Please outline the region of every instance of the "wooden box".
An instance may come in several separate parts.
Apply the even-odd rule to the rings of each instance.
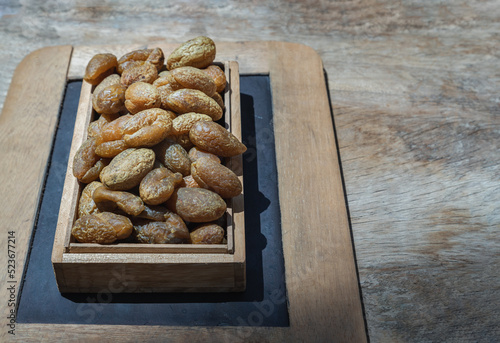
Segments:
[[[208,292],[243,291],[246,283],[245,272],[245,236],[243,194],[227,201],[227,243],[218,245],[117,243],[108,245],[92,244],[75,242],[71,234],[71,229],[76,218],[79,197],[83,187],[72,174],[72,163],[74,154],[86,138],[88,125],[95,117],[91,102],[92,85],[83,82],[65,180],[52,254],[52,262],[59,290],[63,292]],[[225,106],[225,125],[241,141],[239,78],[238,62],[231,62],[218,63],[225,71],[228,82],[223,95]],[[242,165],[242,156],[229,158],[226,165],[235,171],[243,184]]]

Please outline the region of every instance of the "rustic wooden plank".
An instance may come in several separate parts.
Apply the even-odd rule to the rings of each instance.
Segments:
[[[0,179],[2,183],[0,202],[1,234],[4,253],[0,257],[2,268],[0,279],[2,286],[1,296],[7,300],[11,294],[7,291],[7,286],[15,285],[15,294],[18,295],[34,223],[38,208],[39,198],[42,190],[50,152],[65,88],[67,70],[72,50],[72,46],[62,46],[41,49],[29,54],[17,67],[0,120],[0,155],[2,159],[0,166]],[[10,230],[15,233],[15,248],[12,248],[15,253],[15,279],[7,278],[7,237]],[[1,324],[5,329],[8,322],[7,316],[2,315]],[[3,342],[7,336],[7,330],[1,330],[0,337]],[[8,285],[7,281],[17,281]],[[33,82],[34,74],[37,80]]]
[[[284,254],[291,325],[302,328],[297,332],[301,340],[324,341],[330,340],[362,342],[366,339],[350,233],[336,145],[326,87],[319,87],[324,81],[322,60],[312,49],[303,46],[284,43],[270,44],[270,50],[275,51],[270,69],[271,87],[273,91],[274,125]],[[319,322],[328,322],[331,324],[320,327],[314,325]],[[295,65],[295,73],[289,73],[289,65]],[[307,60],[307,64],[300,63]]]

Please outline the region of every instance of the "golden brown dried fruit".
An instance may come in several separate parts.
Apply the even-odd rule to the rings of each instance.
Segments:
[[[92,197],[97,207],[102,211],[106,211],[110,212],[118,208],[130,215],[135,216],[139,215],[145,208],[142,200],[140,197],[128,192],[122,191],[114,191],[102,186],[94,190]]]
[[[89,83],[93,85],[97,85],[105,78],[114,72],[117,65],[117,58],[113,54],[106,53],[102,54],[95,54],[89,62],[86,68],[84,76],[84,80]]]
[[[96,112],[102,114],[115,114],[120,112],[124,110],[125,106],[125,93],[127,89],[124,85],[120,84],[114,84],[103,88],[99,93],[94,92],[94,95],[92,99],[93,107]]]
[[[222,157],[232,157],[244,153],[246,150],[246,146],[238,140],[235,136],[220,125],[214,122],[200,121],[194,124],[190,130],[189,136],[192,143],[198,148]]]
[[[214,80],[208,75],[202,71],[200,69],[188,66],[180,67],[172,70],[171,75],[179,85],[183,88],[196,89],[201,91],[207,95],[207,96],[212,97],[216,92],[216,86]]]
[[[98,136],[101,132],[103,128],[108,122],[105,117],[101,116],[98,119],[90,123],[87,131],[87,135],[89,138]]]
[[[214,221],[221,217],[226,211],[226,204],[222,198],[216,193],[206,189],[200,188],[178,188],[172,195],[167,202],[167,207],[175,212],[188,222],[194,222],[198,223]]]
[[[171,135],[179,135],[188,134],[191,128],[195,122],[200,121],[212,121],[212,118],[210,116],[200,113],[191,112],[182,114],[173,119],[172,124],[172,128]]]
[[[208,223],[209,224],[203,224],[195,228],[190,234],[191,243],[196,244],[222,244],[224,237],[224,229],[220,226],[216,224],[212,224]]]
[[[223,198],[232,198],[242,193],[242,185],[236,174],[230,169],[218,163],[207,157],[202,157],[195,161],[191,166],[191,174],[198,184],[204,188],[206,188],[216,192]]]
[[[199,90],[191,89],[181,89],[175,91],[168,96],[166,100],[167,107],[180,114],[192,112],[205,114],[209,116],[215,121],[221,119],[223,114],[222,108],[218,105],[216,101]]]
[[[153,148],[159,161],[163,164],[169,169],[173,172],[178,172],[185,176],[190,174],[190,168],[191,162],[185,149],[179,144],[167,138]]]
[[[215,58],[216,52],[215,44],[212,39],[204,36],[199,36],[184,43],[172,52],[167,59],[167,69],[170,70],[184,66],[190,66],[198,68],[204,68],[211,64]]]
[[[223,111],[225,108],[224,101],[222,97],[219,93],[215,93],[212,97],[221,108]]]
[[[141,49],[132,51],[122,56],[118,61],[117,71],[121,74],[125,70],[133,66],[141,64],[137,62],[148,62],[155,66],[158,72],[161,70],[164,65],[164,56],[163,52],[161,48],[156,48],[154,49]]]
[[[191,162],[195,162],[198,158],[205,157],[209,158],[215,162],[220,163],[221,163],[219,157],[211,153],[202,150],[196,147],[194,147],[189,150],[188,155],[191,161]]]
[[[157,79],[158,76],[156,67],[149,62],[145,62],[145,63],[138,65],[133,66],[124,70],[121,76],[121,83],[126,86],[129,86],[135,82],[140,82],[153,83],[153,81]]]
[[[135,82],[129,86],[126,90],[125,95],[125,106],[130,113],[135,114],[141,111],[152,108],[159,108],[161,104],[160,96],[156,87],[151,84],[144,82]]]
[[[92,196],[95,190],[103,185],[99,181],[94,181],[85,186],[85,187],[82,191],[79,201],[78,208],[78,218],[83,217],[84,215],[96,213],[102,212],[97,208],[97,206],[93,200]]]
[[[149,205],[157,205],[165,202],[172,194],[175,188],[182,180],[182,174],[178,173],[174,173],[165,168],[157,168],[150,171],[141,181],[139,187],[139,193],[142,200]]]
[[[171,213],[167,214],[168,218],[164,221],[141,221],[134,225],[134,235],[136,240],[141,243],[158,244],[181,244],[189,242],[189,232],[185,224],[180,217],[170,212]]]
[[[77,151],[73,159],[73,175],[80,181],[84,183],[89,183],[96,180],[99,176],[100,172],[107,163],[107,161],[102,159],[101,157],[96,154],[96,140],[93,136],[87,139]]]
[[[171,112],[156,108],[142,111],[136,114],[125,123],[122,129],[124,142],[130,147],[150,147],[155,145],[165,139],[170,132],[172,127],[172,117],[176,116]]]
[[[133,117],[130,115],[124,115],[108,123],[103,126],[100,132],[96,137],[96,147],[95,151],[97,155],[108,158],[112,158],[128,148],[128,146],[123,139],[123,126]]]
[[[133,230],[132,222],[127,217],[108,212],[98,213],[85,215],[76,221],[72,229],[72,234],[80,243],[93,243],[108,244],[120,239],[124,239],[130,236]]]
[[[213,79],[216,86],[216,91],[219,93],[223,92],[225,89],[227,81],[226,76],[224,72],[219,66],[215,65],[211,65],[206,68],[201,70],[203,72],[210,76]]]
[[[128,190],[138,185],[142,179],[153,167],[155,160],[155,155],[153,150],[145,148],[135,149],[137,148],[130,148],[117,155],[102,171],[100,175],[101,181],[107,188],[114,190]]]

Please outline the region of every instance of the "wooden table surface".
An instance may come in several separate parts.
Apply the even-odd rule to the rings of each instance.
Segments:
[[[327,76],[344,178],[360,284],[369,337],[372,342],[405,342],[450,341],[493,342],[500,337],[500,162],[500,0],[421,1],[357,0],[335,1],[180,1],[173,3],[158,0],[124,1],[119,5],[108,1],[6,1],[0,3],[0,109],[4,102],[15,67],[29,53],[41,47],[55,45],[142,44],[162,40],[181,42],[198,35],[207,35],[218,41],[276,40],[306,44],[316,50],[322,58]]]

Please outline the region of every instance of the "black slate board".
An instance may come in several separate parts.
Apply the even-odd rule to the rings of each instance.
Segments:
[[[242,293],[198,293],[124,294],[105,292],[94,294],[62,294],[58,291],[50,259],[70,146],[81,86],[81,81],[70,82],[67,86],[42,197],[18,304],[17,321],[21,323],[114,324],[133,325],[226,326],[289,326],[286,297],[277,178],[275,155],[270,85],[268,76],[240,76],[241,96],[242,137],[249,150],[243,156],[245,199],[245,213],[247,261],[247,290]]]

